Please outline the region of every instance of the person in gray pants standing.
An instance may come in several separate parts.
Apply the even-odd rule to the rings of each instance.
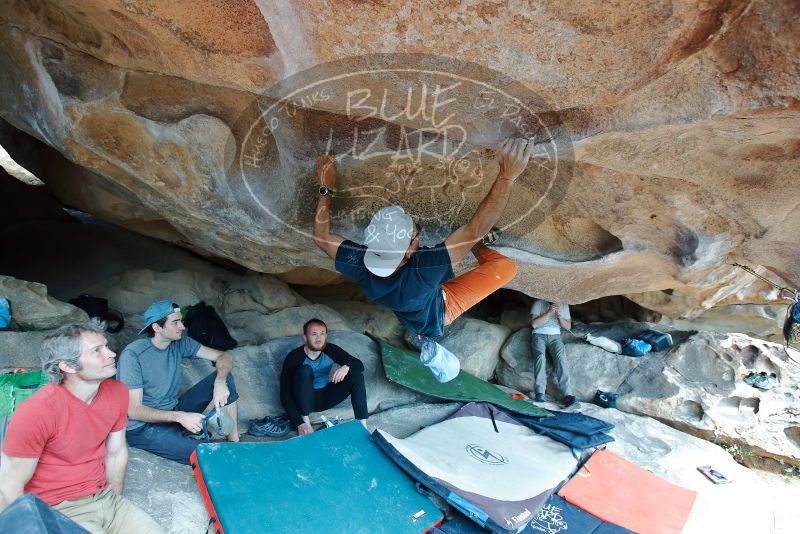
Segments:
[[[533,304],[531,310],[531,324],[533,328],[531,342],[534,363],[534,393],[536,402],[543,402],[547,382],[546,365],[546,353],[549,353],[553,363],[557,381],[563,397],[563,403],[566,408],[576,402],[576,398],[570,393],[570,382],[569,375],[565,367],[565,349],[561,336],[561,329],[571,330],[571,319],[568,304],[559,304],[537,299]]]

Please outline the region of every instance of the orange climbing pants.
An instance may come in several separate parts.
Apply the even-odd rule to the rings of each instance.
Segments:
[[[477,259],[479,266],[445,283],[442,287],[445,293],[445,325],[449,325],[460,315],[514,278],[517,268],[513,260],[493,250],[483,247]]]

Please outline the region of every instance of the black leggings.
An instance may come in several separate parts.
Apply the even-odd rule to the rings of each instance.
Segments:
[[[314,373],[309,366],[301,365],[295,373],[292,385],[292,394],[302,416],[308,416],[312,411],[317,412],[331,408],[350,396],[352,405],[356,419],[368,419],[368,412],[364,379],[362,372],[351,369],[340,383],[329,382],[325,387],[318,389],[313,388]],[[297,426],[303,421],[297,422],[291,422]]]

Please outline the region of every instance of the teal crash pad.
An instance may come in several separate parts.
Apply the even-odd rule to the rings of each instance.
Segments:
[[[516,413],[532,416],[551,416],[549,412],[527,401],[514,398],[498,387],[461,370],[456,378],[446,383],[438,382],[430,370],[420,362],[419,353],[401,348],[373,338],[379,343],[381,351],[384,370],[388,380],[410,389],[427,395],[452,401],[467,402],[487,402]]]
[[[418,492],[413,481],[403,472],[371,441],[369,432],[357,420],[316,432],[307,436],[279,442],[198,444],[193,459],[201,490],[212,503],[214,513],[206,502],[211,516],[216,515],[225,534],[321,532],[330,533],[421,533],[431,528],[443,519],[443,515],[428,498]]]

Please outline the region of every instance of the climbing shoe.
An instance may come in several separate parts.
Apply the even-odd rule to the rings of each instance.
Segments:
[[[562,402],[564,408],[567,408],[577,403],[577,400],[575,396],[572,395],[568,395],[563,398]]]
[[[744,382],[747,384],[760,389],[768,390],[779,384],[779,382],[776,374],[774,373],[767,374],[766,372],[758,372],[760,373],[751,372],[744,378]]]
[[[258,437],[271,437],[276,438],[283,437],[289,434],[290,430],[289,422],[286,414],[272,417],[268,416],[258,420],[251,420],[250,425],[248,430],[248,434]]]
[[[488,246],[496,243],[500,236],[502,232],[499,228],[492,228],[482,239],[481,241],[484,246]]]
[[[762,389],[770,389],[775,386],[779,384],[778,378],[775,373],[770,373],[766,378],[761,384],[756,386]]]
[[[757,378],[759,378],[766,373],[760,373],[752,372],[752,371],[744,378],[744,382],[748,385],[749,385],[753,386]]]
[[[534,402],[545,402],[545,396],[542,394],[536,394],[534,398]]]

